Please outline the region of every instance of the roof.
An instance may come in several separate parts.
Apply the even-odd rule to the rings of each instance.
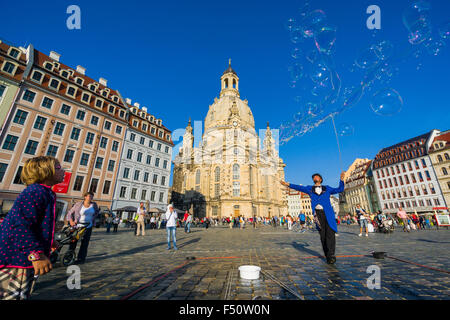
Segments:
[[[430,148],[429,152],[440,151],[444,150],[445,149],[449,149],[450,147],[450,130],[446,132],[441,134],[441,135],[436,136],[431,145]],[[433,145],[437,142],[444,142],[444,147],[436,150]]]

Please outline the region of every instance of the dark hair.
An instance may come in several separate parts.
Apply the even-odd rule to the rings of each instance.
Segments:
[[[85,193],[84,193],[83,197],[85,198],[86,196],[91,195],[93,197],[94,197],[94,193],[90,191],[89,191]]]
[[[321,180],[321,182],[323,182],[323,178],[322,177],[319,173],[316,173],[312,175],[312,179],[314,179],[315,176],[319,176]]]

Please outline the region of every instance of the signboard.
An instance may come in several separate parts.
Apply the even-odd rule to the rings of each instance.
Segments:
[[[447,214],[443,215],[435,214],[436,220],[439,226],[450,226],[450,216]]]
[[[69,186],[72,173],[68,172],[65,172],[64,181],[59,184],[54,185],[52,189],[55,193],[67,193],[68,191]]]

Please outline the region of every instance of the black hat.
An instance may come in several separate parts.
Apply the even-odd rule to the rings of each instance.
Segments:
[[[315,176],[319,176],[321,179],[322,182],[323,180],[322,176],[318,173],[316,173],[312,175],[312,179],[314,179]]]

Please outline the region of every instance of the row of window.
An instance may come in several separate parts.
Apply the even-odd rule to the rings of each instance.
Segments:
[[[431,199],[422,200],[418,200],[418,202],[415,200],[409,201],[411,200],[396,202],[385,203],[384,208],[385,209],[398,209],[399,207],[406,208],[417,208],[419,203],[419,207],[424,207],[425,205],[429,207],[433,206],[433,201],[435,206],[440,206],[441,204],[438,198],[434,198],[432,203]]]
[[[140,181],[141,174],[140,170],[135,169],[133,177],[134,182],[135,181]],[[130,177],[130,168],[125,167],[123,172],[123,176],[121,176],[125,179],[129,179]],[[143,182],[148,183],[149,181],[149,177],[150,173],[148,172],[144,172],[143,178]],[[157,174],[153,174],[152,184],[157,184],[158,182],[158,176]],[[166,176],[161,176],[161,185],[164,186],[166,185]]]
[[[390,176],[390,174],[394,175],[397,174],[395,173],[400,174],[400,166],[401,166],[402,172],[404,173],[407,171],[405,163],[400,164],[402,165],[397,165],[396,164],[395,169],[394,171],[394,166],[387,168],[381,169],[376,171],[377,177],[379,180],[380,178],[380,174],[381,172],[381,177]],[[419,162],[418,160],[414,160],[414,167],[416,170],[420,169]],[[407,164],[408,168],[409,171],[413,171],[413,167],[412,162],[408,162]],[[427,165],[425,159],[421,159],[422,168],[427,168]]]
[[[130,141],[135,142],[136,140],[136,134],[131,132],[129,138]],[[139,143],[144,146],[146,142],[146,138],[144,137],[140,137]],[[154,141],[150,139],[149,138],[148,147],[153,148],[154,146]],[[158,143],[156,149],[159,151],[161,151],[162,147],[162,143]],[[170,148],[167,146],[165,146],[165,153],[169,153]]]
[[[128,187],[122,186],[120,190],[119,198],[128,198],[127,193]],[[137,197],[137,193],[138,189],[136,188],[131,188],[130,199],[134,200],[138,200]],[[144,201],[147,200],[147,190],[141,190],[140,199],[140,200]],[[151,191],[149,200],[153,202],[155,201],[156,192],[155,191]],[[159,195],[159,201],[161,204],[164,200],[164,192],[160,192]]]
[[[374,164],[374,168],[377,168],[382,166],[386,166],[390,164],[407,160],[423,156],[425,153],[425,148],[423,147],[413,151],[409,151],[406,153],[402,153],[402,154],[391,157],[389,159],[376,161]],[[377,155],[376,159],[380,158]]]
[[[450,160],[450,157],[448,153],[444,153],[444,156],[446,161],[449,160]],[[442,162],[444,161],[441,155],[438,155],[437,158],[438,162]]]
[[[134,150],[130,149],[128,149],[127,152],[126,159],[131,160],[133,160]],[[142,163],[144,154],[141,152],[137,152],[136,158],[135,161],[138,162]],[[150,155],[146,155],[146,163],[147,165],[151,165],[152,160],[152,156]],[[156,157],[154,162],[154,166],[157,167],[161,166],[160,165],[160,158]],[[163,169],[167,169],[168,165],[168,160],[164,160],[162,166]]]
[[[391,187],[400,185],[409,184],[410,184],[410,180],[408,176],[409,175],[404,175],[404,181],[402,177],[403,176],[394,177],[381,180],[378,181],[380,190],[381,189]],[[422,172],[417,172],[418,180],[419,182],[423,182],[424,178]],[[412,183],[417,183],[417,181],[416,177],[414,173],[411,173],[410,175]],[[428,170],[424,170],[425,174],[427,180],[430,181],[431,180],[431,176]]]
[[[388,200],[397,198],[396,197],[396,196],[399,198],[404,197],[408,197],[408,195],[411,197],[417,196],[421,196],[421,192],[419,186],[414,186],[415,195],[411,186],[408,187],[408,193],[405,188],[402,188],[402,190],[399,189],[384,192],[384,191],[380,192],[383,200],[389,199]],[[425,184],[422,184],[421,187],[423,195],[428,195],[428,190]],[[431,183],[430,182],[429,187],[431,194],[436,194],[436,191],[433,184]]]

